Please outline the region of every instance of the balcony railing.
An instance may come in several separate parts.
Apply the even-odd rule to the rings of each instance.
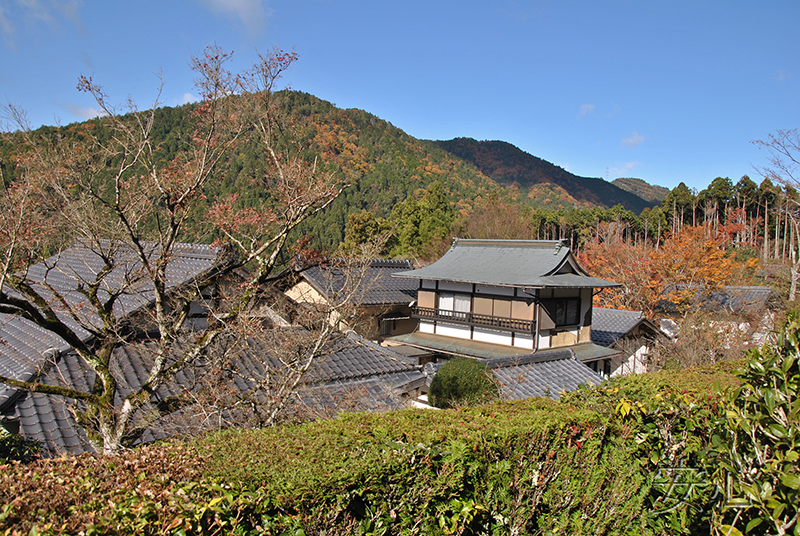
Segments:
[[[412,317],[422,319],[448,322],[449,323],[481,327],[488,327],[505,331],[526,332],[532,333],[534,328],[535,323],[530,320],[522,320],[478,314],[477,313],[442,310],[431,308],[426,308],[417,306],[413,308]]]

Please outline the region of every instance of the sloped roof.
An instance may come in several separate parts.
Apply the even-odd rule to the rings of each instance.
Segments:
[[[593,307],[592,315],[591,338],[593,343],[608,347],[612,346],[619,340],[624,337],[642,323],[649,322],[642,311],[632,311]],[[650,324],[653,330],[657,330],[656,325]]]
[[[531,350],[519,347],[508,346],[469,339],[464,339],[414,331],[414,332],[387,337],[386,340],[413,347],[445,354],[478,358],[513,357],[530,354]]]
[[[672,290],[693,292],[691,300],[693,306],[706,311],[722,311],[735,314],[760,314],[767,310],[776,308],[778,300],[778,295],[773,288],[765,286],[725,286],[712,290],[708,290],[697,286],[681,285],[675,285]],[[656,305],[658,310],[668,313],[676,313],[680,311],[677,304],[662,298]]]
[[[777,298],[777,294],[771,287],[757,286],[725,286],[720,289],[708,293],[702,296],[700,304],[703,308],[716,309],[723,309],[729,312],[738,313],[762,313],[768,309]]]
[[[479,360],[490,368],[498,383],[503,398],[513,400],[542,396],[558,399],[563,391],[573,391],[583,384],[598,385],[603,382],[602,377],[580,361],[576,359],[575,354],[570,348],[547,350],[524,356],[506,357]],[[428,364],[425,369],[430,381],[442,364]]]
[[[407,363],[408,358],[364,339],[354,333],[348,333],[332,343],[329,355],[313,364],[307,379],[308,383],[299,394],[295,402],[307,406],[332,408],[345,397],[360,392],[369,397],[360,409],[388,410],[403,404],[397,393],[416,383],[422,383],[425,377],[417,367]],[[57,396],[38,393],[22,393],[3,409],[5,416],[19,419],[21,435],[42,441],[49,452],[75,454],[92,450],[84,431],[76,422],[69,408],[73,401]],[[117,348],[114,353],[112,370],[120,385],[117,404],[129,393],[144,384],[152,357],[152,344],[139,344]],[[229,369],[223,388],[247,392],[255,387],[258,379],[263,378],[269,361],[251,351],[239,351],[232,363],[233,375]],[[42,380],[49,384],[67,383],[86,390],[94,380],[94,373],[73,350],[61,355],[56,364]],[[188,409],[152,422],[141,436],[144,442],[162,439],[171,435],[193,431],[212,425],[193,419],[189,426],[185,419]],[[177,395],[188,390],[199,393],[209,388],[203,381],[203,364],[196,368],[181,371],[168,383],[160,387],[155,400]],[[149,408],[143,407],[139,414],[144,414]]]
[[[363,270],[363,276],[358,283],[358,289],[357,293],[359,305],[384,305],[407,304],[417,299],[418,282],[414,280],[401,279],[390,277],[395,272],[413,270],[413,263],[409,260],[372,259],[368,261]],[[330,263],[311,267],[303,271],[301,275],[319,292],[326,297],[338,293],[348,284],[346,274],[341,262],[335,260]]]
[[[546,396],[557,400],[562,392],[574,391],[582,384],[598,385],[604,381],[599,375],[577,359],[567,350],[547,352],[528,362],[524,360],[517,362],[506,360],[501,363],[488,363],[499,383],[502,395],[508,399],[523,399],[540,396]]]
[[[452,247],[436,262],[423,268],[393,274],[397,277],[485,284],[501,286],[551,288],[601,288],[618,287],[617,283],[589,276],[578,264],[574,256],[563,241],[515,240],[488,240],[454,239]]]
[[[329,355],[311,372],[309,380],[314,383],[346,380],[372,376],[404,372],[415,370],[415,360],[372,342],[352,332],[348,332],[346,337],[341,339],[334,344]]]
[[[41,285],[45,282],[71,305],[74,313],[90,326],[101,322],[91,307],[80,307],[87,298],[77,290],[81,282],[93,281],[105,264],[97,251],[83,242],[78,242],[71,247],[29,268],[26,273],[26,279],[44,296],[50,296],[56,310],[60,308],[55,301],[55,297]],[[65,342],[58,336],[26,320],[10,315],[0,314],[0,365],[0,373],[26,381],[35,375],[44,364],[49,351],[62,352],[69,350]],[[123,248],[114,250],[117,267],[103,279],[106,291],[126,290],[115,303],[114,314],[119,318],[152,302],[154,298],[152,285],[139,277],[140,265],[131,252]],[[174,246],[174,257],[167,267],[167,288],[172,289],[185,285],[211,271],[216,264],[218,249],[208,245],[190,244],[181,243]],[[85,342],[91,335],[65,313],[60,313],[60,318]],[[0,409],[16,391],[0,383]],[[99,245],[107,254],[115,245],[108,241],[102,241]],[[144,244],[155,255],[158,251],[157,244]],[[10,295],[15,295],[11,289],[3,289]]]

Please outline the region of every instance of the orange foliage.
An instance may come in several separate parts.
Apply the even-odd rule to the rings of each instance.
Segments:
[[[697,289],[712,290],[725,285],[748,284],[757,265],[757,260],[738,261],[726,251],[727,239],[724,233],[717,233],[708,226],[686,227],[672,238],[666,239],[660,249],[645,245],[633,245],[620,239],[617,235],[612,235],[602,242],[597,240],[587,243],[585,251],[580,256],[580,262],[592,275],[620,283],[623,287],[604,291],[595,297],[595,305],[622,309],[639,310],[651,315],[657,302],[663,298],[686,308]]]

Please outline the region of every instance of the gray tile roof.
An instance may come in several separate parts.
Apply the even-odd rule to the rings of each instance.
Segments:
[[[636,328],[639,324],[646,320],[644,313],[640,311],[631,311],[594,307],[592,313],[591,338],[592,342],[604,346],[609,347],[615,344],[619,340]]]
[[[707,307],[711,309],[723,309],[729,312],[753,314],[763,313],[774,305],[777,301],[777,294],[771,287],[755,286],[726,286],[722,288],[711,292],[704,296],[701,303],[701,307]]]
[[[398,277],[464,282],[517,287],[555,287],[604,288],[620,286],[616,283],[590,276],[581,268],[565,243],[561,241],[512,240],[477,240],[455,239],[449,251],[435,263],[419,269],[394,274]]]
[[[96,275],[103,266],[103,261],[96,251],[84,243],[79,242],[64,251],[30,267],[26,274],[27,281],[45,296],[55,299],[41,284],[45,281],[71,305],[74,313],[86,325],[97,325],[101,320],[87,307],[82,307],[86,297],[76,290],[81,283],[94,280]],[[0,315],[0,373],[24,380],[31,378],[45,363],[46,354],[52,349],[62,352],[69,350],[67,344],[59,337],[26,320],[9,315]],[[104,279],[105,288],[110,291],[126,290],[115,305],[114,312],[120,318],[153,301],[152,285],[138,281],[139,264],[129,250],[117,249],[114,256],[118,267]],[[218,250],[209,245],[177,244],[174,249],[175,255],[167,268],[167,282],[170,289],[184,285],[202,276],[214,267]],[[89,340],[90,334],[63,312],[60,318],[83,340]],[[0,411],[16,391],[0,383]],[[101,241],[100,246],[107,254],[114,246],[110,241]],[[154,244],[144,244],[154,254],[158,252],[158,246]],[[13,291],[6,288],[4,292],[14,296]]]
[[[396,373],[407,372],[415,369],[414,360],[368,340],[352,332],[348,332],[346,337],[341,339],[332,347],[330,355],[320,363],[317,369],[311,372],[310,379],[314,383],[346,380],[364,377]]]
[[[368,261],[363,273],[363,278],[359,283],[358,297],[359,305],[383,305],[408,304],[417,299],[418,281],[414,280],[393,278],[390,274],[413,269],[413,263],[408,260],[373,259]],[[309,268],[302,272],[302,277],[308,281],[316,290],[326,297],[341,291],[346,283],[346,278],[340,262],[334,259],[330,263]]]
[[[546,396],[557,400],[562,392],[574,391],[582,384],[599,385],[603,380],[599,375],[584,364],[573,357],[564,355],[527,363],[523,362],[516,364],[511,362],[492,369],[501,389],[503,396],[508,399],[523,399],[540,396]]]
[[[333,341],[328,355],[311,366],[306,385],[298,394],[294,403],[315,408],[318,414],[335,410],[336,404],[346,398],[359,400],[359,410],[386,410],[401,406],[404,400],[397,395],[414,384],[424,382],[424,374],[415,366],[407,363],[408,358],[364,339],[352,332]],[[76,423],[69,407],[75,402],[58,396],[35,393],[22,393],[4,408],[5,416],[19,419],[20,431],[24,436],[42,441],[49,452],[75,454],[92,450],[85,433]],[[112,371],[120,383],[117,405],[132,389],[138,389],[145,380],[152,357],[152,345],[145,343],[116,348],[113,356]],[[233,361],[235,372],[226,374],[226,388],[246,393],[255,387],[254,378],[263,378],[266,366],[256,343],[247,350],[239,351]],[[68,383],[87,390],[95,375],[74,351],[61,354],[56,364],[46,375],[44,382],[52,384]],[[150,423],[140,439],[144,442],[162,439],[171,435],[195,431],[210,423],[200,423],[195,416],[190,417],[194,422],[187,424],[188,408]],[[204,367],[179,372],[172,381],[160,388],[153,402],[190,390],[199,394],[210,387],[203,382]],[[289,410],[304,415],[299,406]],[[149,410],[146,406],[139,411],[140,417]]]
[[[778,295],[772,287],[760,286],[725,286],[712,290],[708,290],[698,287],[692,287],[688,285],[675,285],[674,290],[693,290],[692,306],[707,311],[722,311],[735,314],[761,314],[768,310],[778,307],[779,303]],[[657,304],[657,309],[667,313],[675,313],[679,312],[677,304],[662,298]]]
[[[544,396],[557,400],[564,391],[573,391],[583,384],[598,385],[603,382],[602,377],[576,358],[575,353],[569,348],[538,352],[527,356],[505,357],[479,360],[489,366],[497,381],[503,398],[513,400]],[[429,375],[428,384],[442,364],[427,364],[424,371]]]

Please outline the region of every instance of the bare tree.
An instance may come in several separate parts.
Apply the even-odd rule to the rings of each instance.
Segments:
[[[294,54],[277,51],[261,57],[250,70],[237,75],[226,68],[231,56],[212,46],[191,61],[203,100],[192,108],[192,130],[173,159],[163,163],[163,154],[153,140],[158,96],[149,110],[140,111],[130,99],[121,109],[111,105],[103,89],[90,78],[80,77],[77,89],[94,97],[104,115],[76,137],[64,137],[55,129],[32,130],[20,108],[10,105],[3,108],[4,116],[18,128],[15,178],[6,177],[0,199],[0,313],[33,323],[61,337],[93,371],[95,379],[89,389],[2,376],[0,382],[14,388],[63,396],[77,401],[74,412],[98,452],[117,453],[134,424],[132,418],[174,374],[196,361],[219,337],[250,324],[258,311],[261,292],[268,285],[291,232],[302,222],[327,206],[346,186],[337,174],[322,171],[315,160],[306,161],[295,137],[296,128],[273,89],[283,73],[297,58]],[[205,212],[204,191],[220,179],[219,165],[232,149],[245,142],[258,144],[269,164],[266,174],[257,179],[267,194],[262,208],[241,207],[234,195],[216,202]],[[181,258],[180,238],[198,218],[211,222],[228,240],[202,278],[176,289],[170,274]],[[146,380],[119,402],[121,390],[112,366],[113,351],[133,338],[131,301],[134,295],[138,323],[149,323],[158,332]],[[204,285],[235,272],[242,275],[245,267],[249,274],[225,300],[204,300]],[[85,269],[65,268],[60,253],[77,244],[89,251],[92,264]],[[204,329],[188,334],[184,329],[193,303],[203,302],[209,317]],[[321,346],[329,332],[318,333]]]
[[[768,166],[755,167],[763,177],[785,186],[787,191],[785,196],[786,208],[786,216],[785,232],[789,237],[784,236],[784,248],[789,247],[788,254],[791,274],[789,296],[789,301],[796,301],[798,282],[800,278],[800,254],[798,254],[800,231],[800,203],[797,197],[789,194],[800,189],[800,176],[797,171],[800,166],[800,132],[796,129],[777,130],[775,134],[770,134],[766,140],[756,140],[751,143],[768,151]],[[777,253],[778,241],[777,232],[779,223],[776,227],[776,236],[775,245]]]

